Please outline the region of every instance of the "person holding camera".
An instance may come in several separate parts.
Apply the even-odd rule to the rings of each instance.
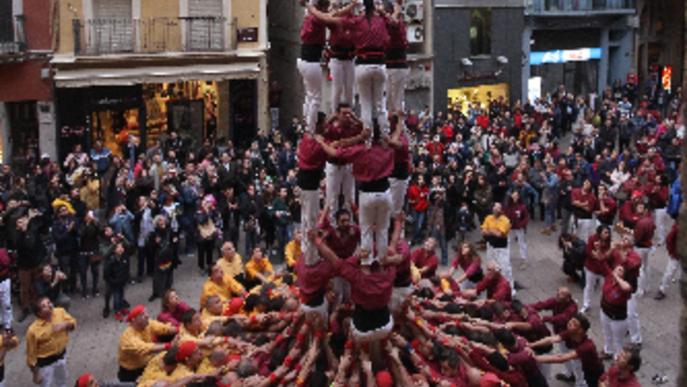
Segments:
[[[69,308],[71,301],[69,297],[62,292],[62,283],[68,279],[67,275],[61,271],[55,269],[49,264],[44,264],[41,268],[40,273],[34,284],[35,291],[37,298],[48,297],[53,304],[65,309]]]
[[[105,303],[105,307],[103,311],[103,317],[109,316],[110,311],[109,300],[111,295],[113,298],[113,306],[115,313],[115,318],[119,321],[123,320],[124,315],[128,313],[126,309],[129,304],[125,299],[124,294],[124,290],[129,278],[129,258],[123,242],[119,241],[115,243],[114,248],[106,258],[104,273],[104,279],[107,285]]]
[[[87,288],[87,277],[88,269],[90,268],[92,279],[91,295],[95,297],[99,295],[98,284],[100,268],[100,264],[102,257],[99,253],[99,235],[100,231],[98,223],[93,211],[88,211],[84,218],[84,220],[79,229],[79,237],[80,241],[79,252],[79,272],[81,284],[82,298],[88,298],[89,294]]]
[[[53,224],[52,232],[56,247],[55,254],[58,260],[59,266],[62,271],[68,274],[65,290],[68,293],[76,291],[76,279],[79,273],[79,261],[78,254],[79,250],[77,221],[73,214],[66,205],[62,205],[57,208],[57,216]]]

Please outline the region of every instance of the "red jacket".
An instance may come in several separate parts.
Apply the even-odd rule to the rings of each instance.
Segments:
[[[429,204],[428,199],[429,193],[429,189],[426,185],[422,187],[416,184],[414,184],[409,187],[408,192],[408,199],[409,203],[415,211],[419,212],[423,212],[427,210]]]

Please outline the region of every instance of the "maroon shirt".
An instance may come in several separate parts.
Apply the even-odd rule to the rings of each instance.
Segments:
[[[677,222],[675,222],[666,238],[666,247],[669,254],[670,258],[676,260],[678,259],[677,248],[677,239],[678,229]]]
[[[418,269],[429,268],[422,276],[422,278],[427,279],[434,277],[439,263],[438,259],[434,251],[428,251],[423,248],[417,248],[412,254],[411,259],[412,261]]]
[[[625,255],[620,250],[616,249],[611,253],[612,264],[608,266],[609,274],[613,267],[622,264],[625,270],[625,275],[624,279],[631,284],[633,288],[633,292],[637,290],[638,279],[640,274],[641,262],[641,258],[637,252],[633,250],[629,250]]]
[[[374,15],[368,18],[365,14],[351,19],[347,23],[354,32],[354,41],[356,49],[356,55],[360,56],[369,53],[378,53],[384,56],[384,51],[389,42],[389,36],[386,21],[382,16]]]
[[[403,256],[403,260],[396,266],[396,276],[394,282],[394,287],[406,287],[412,285],[411,264],[411,258],[410,247],[407,241],[402,239],[397,242],[396,251]]]
[[[600,377],[603,372],[603,365],[600,359],[599,359],[596,347],[593,341],[586,336],[580,341],[578,342],[574,340],[571,332],[567,330],[559,334],[562,339],[568,348],[574,349],[581,363],[583,371],[585,375]]]
[[[407,33],[407,28],[405,23],[401,18],[397,21],[387,18],[387,29],[389,37],[389,41],[386,49],[398,49],[405,50],[408,48]]]
[[[458,254],[452,263],[452,267],[456,270],[459,266],[463,271],[468,279],[478,272],[481,267],[481,257],[477,254],[470,256]]]
[[[360,230],[358,226],[354,225],[350,225],[347,229],[342,232],[325,221],[325,224],[321,225],[320,229],[324,231],[324,235],[323,239],[330,248],[340,257],[349,257],[353,255],[357,246],[360,241]]]
[[[660,209],[665,208],[668,202],[669,196],[669,191],[667,186],[658,186],[655,192],[653,188],[657,186],[653,183],[647,193],[649,198],[649,203],[652,209]]]
[[[319,20],[314,16],[309,13],[304,17],[303,23],[301,27],[300,33],[301,43],[309,45],[319,45],[324,46],[326,39],[326,27],[325,23]]]
[[[336,269],[328,259],[321,259],[315,264],[310,266],[306,265],[303,257],[299,257],[295,268],[297,275],[297,283],[298,283],[300,299],[307,304],[311,302],[318,294],[323,292],[326,288],[330,279],[336,275]]]
[[[529,220],[529,216],[527,207],[521,200],[515,203],[509,198],[504,209],[504,213],[510,220],[512,229],[525,229],[527,226]]]
[[[369,182],[389,177],[393,169],[394,163],[393,164],[394,152],[390,147],[375,143],[368,149],[365,144],[361,144],[342,149],[337,152],[337,156],[353,164],[352,173],[356,181],[361,182]]]
[[[634,211],[634,203],[632,200],[628,200],[620,207],[619,214],[619,220],[622,221],[625,226],[630,228],[634,227],[635,223],[638,218]]]
[[[624,379],[620,379],[620,374],[619,369],[616,365],[612,365],[609,369],[601,378],[600,380],[606,382],[607,387],[641,387],[641,385],[634,374],[635,373],[631,373],[628,377]]]
[[[593,273],[600,275],[605,275],[608,269],[608,264],[606,260],[599,260],[592,258],[592,252],[594,249],[594,245],[596,241],[600,241],[601,245],[600,248],[600,252],[603,254],[607,253],[610,249],[610,240],[606,241],[601,241],[599,234],[592,234],[588,239],[586,247],[586,258],[584,263],[584,267]]]
[[[345,59],[351,59],[355,47],[354,40],[354,31],[351,30],[350,25],[350,16],[344,16],[344,22],[332,25],[328,27],[330,32],[329,39],[329,44],[333,57],[337,57],[347,51],[350,51],[350,58],[347,52],[346,52]],[[345,58],[343,57],[339,59]]]
[[[655,224],[653,218],[647,213],[636,221],[634,229],[634,242],[636,247],[645,248],[650,248],[652,245],[652,240],[654,236]]]
[[[593,210],[597,207],[597,200],[594,194],[591,190],[585,193],[583,189],[579,188],[580,189],[573,189],[571,195],[571,201],[579,201],[585,203],[584,208],[573,206],[576,215],[580,218],[591,218]]]
[[[539,311],[544,310],[551,310],[553,315],[544,317],[542,321],[552,323],[555,333],[561,333],[567,329],[567,324],[571,317],[577,312],[578,308],[574,300],[571,299],[566,302],[560,302],[556,296],[530,305],[530,306]]]
[[[617,211],[617,205],[615,200],[608,195],[605,199],[599,199],[597,202],[597,206],[596,210],[600,212],[600,205],[602,200],[606,208],[605,212],[599,213],[596,218],[603,223],[608,224],[612,223]]]
[[[497,301],[504,302],[511,302],[511,290],[509,282],[504,276],[499,273],[497,273],[491,276],[485,276],[476,286],[476,290],[478,294],[487,289],[487,298]]]
[[[624,320],[627,316],[627,303],[631,296],[632,292],[631,290],[623,290],[615,280],[612,274],[609,274],[605,279],[602,289],[601,308],[603,312],[614,320]]]
[[[382,266],[368,274],[364,273],[359,266],[357,257],[353,256],[345,260],[341,260],[337,262],[337,266],[339,275],[350,283],[351,287],[351,298],[354,303],[366,310],[373,310],[385,308],[390,302],[396,271],[395,267],[391,266]]]
[[[327,129],[324,135],[325,140],[329,143],[349,138],[358,135],[362,130],[362,124],[354,125],[346,123],[339,121],[336,125],[332,123],[328,124]],[[339,165],[343,165],[347,164],[347,161],[341,158],[335,157],[328,157],[328,161],[333,164]]]
[[[302,170],[312,170],[323,169],[326,161],[327,155],[318,142],[310,135],[306,133],[299,142],[297,151],[298,167]]]

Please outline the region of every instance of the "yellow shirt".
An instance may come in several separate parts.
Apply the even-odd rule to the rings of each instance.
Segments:
[[[62,308],[56,307],[52,311],[51,321],[46,321],[41,319],[37,319],[29,326],[26,336],[26,350],[27,362],[30,367],[36,366],[38,359],[47,357],[57,355],[65,351],[69,340],[68,331],[62,330],[58,333],[53,332],[53,325],[65,322],[70,322],[76,325],[76,320]]]
[[[207,299],[211,296],[215,295],[219,296],[222,303],[226,303],[231,299],[232,295],[231,290],[230,292],[229,287],[223,284],[219,285],[210,279],[208,279],[203,286],[202,292],[200,298],[200,307],[203,308]]]
[[[258,261],[251,259],[246,263],[245,268],[246,273],[249,279],[255,278],[256,274],[260,274],[265,275],[265,273],[274,273],[273,268],[268,258],[262,258]],[[268,278],[271,279],[271,276]]]
[[[158,382],[162,381],[167,382],[173,382],[181,379],[181,371],[178,365],[171,374],[167,374],[164,369],[163,358],[166,352],[162,352],[151,359],[149,363],[146,367],[141,377],[139,378],[137,386],[140,387],[152,387]]]
[[[291,240],[285,247],[285,256],[286,264],[289,269],[293,269],[302,254],[301,249],[301,243],[294,240]]]
[[[233,259],[230,261],[223,257],[216,262],[222,269],[225,275],[229,276],[233,278],[240,274],[244,272],[243,268],[243,264],[242,257],[237,253],[235,253]]]
[[[151,352],[155,345],[154,338],[157,336],[171,334],[176,332],[176,328],[170,324],[166,324],[155,320],[150,320],[148,326],[142,331],[138,331],[131,327],[127,327],[120,338],[118,354],[119,364],[122,367],[129,370],[135,370],[144,368],[155,354]]]
[[[482,231],[490,230],[491,231],[498,231],[502,234],[501,237],[505,237],[509,233],[511,226],[510,221],[507,216],[503,215],[497,217],[490,214],[485,219],[481,227]]]
[[[198,367],[197,373],[200,374],[208,374],[212,373],[217,369],[212,363],[208,357],[207,357],[203,359],[201,363]]]

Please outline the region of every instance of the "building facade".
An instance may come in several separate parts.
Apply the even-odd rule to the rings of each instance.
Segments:
[[[434,63],[433,80],[433,107],[435,111],[445,111],[449,109],[466,111],[469,105],[479,104],[484,107],[488,99],[497,99],[501,97],[512,102],[519,99],[522,85],[520,68],[522,61],[521,34],[524,27],[523,8],[524,4],[522,0],[434,0],[433,32],[433,42]]]
[[[11,0],[0,2],[0,162],[11,162],[21,169],[28,160],[37,158],[41,153],[56,154],[54,146],[54,111],[50,76],[51,42],[51,34],[48,12],[45,1],[35,0]]]
[[[616,81],[625,82],[629,73],[635,72],[635,38],[638,22],[636,15],[636,5],[634,0],[527,0],[525,10],[525,27],[522,34],[523,57],[526,61],[522,68],[522,96],[528,95],[528,82],[535,81],[542,95],[552,91],[562,84],[569,90],[577,94],[599,93]]]
[[[53,23],[55,33],[54,54],[51,61],[54,86],[58,154],[63,158],[77,143],[88,148],[96,140],[102,140],[115,154],[119,154],[129,135],[139,138],[144,145],[151,146],[174,130],[197,146],[206,138],[231,139],[239,146],[247,146],[259,128],[269,129],[267,52],[269,48],[267,37],[267,0],[163,0],[154,2],[135,0],[83,0],[75,2],[57,2]]]

